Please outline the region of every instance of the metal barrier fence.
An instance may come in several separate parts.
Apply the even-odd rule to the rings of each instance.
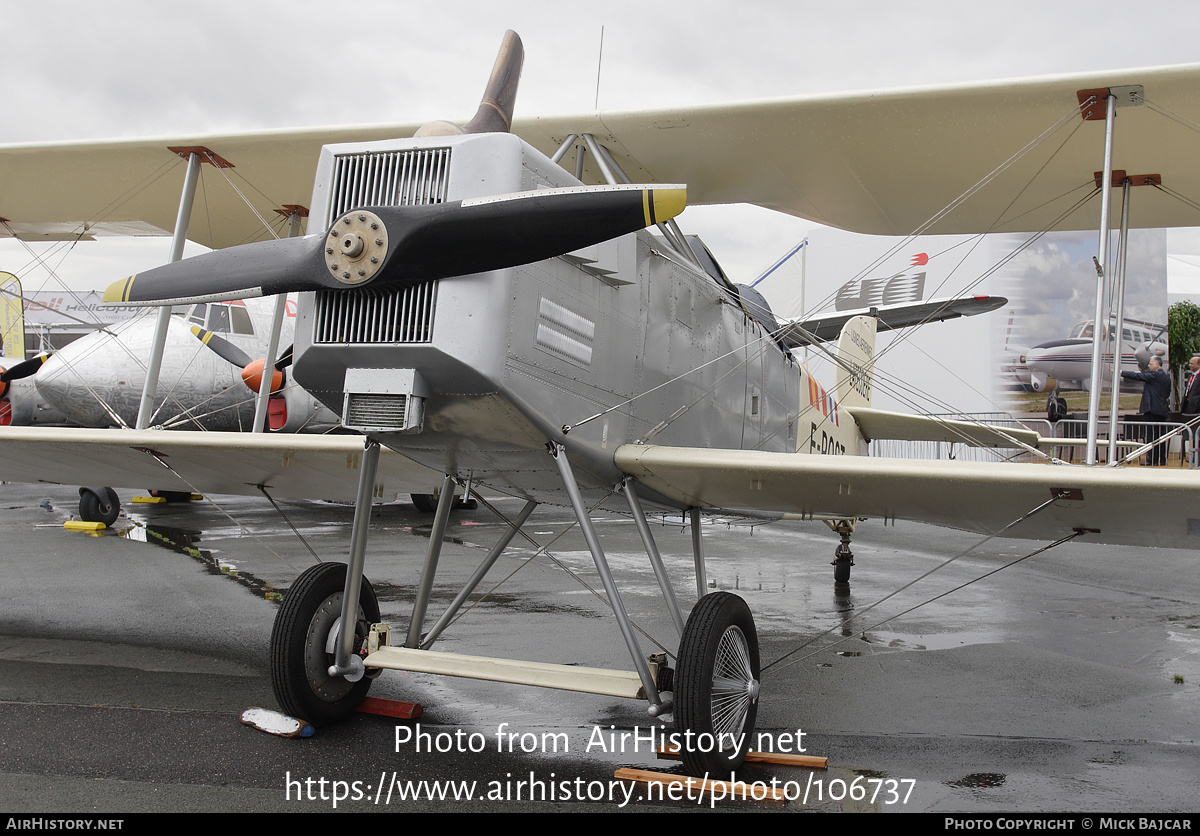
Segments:
[[[1196,444],[1200,426],[1180,423],[1149,423],[1142,421],[1139,414],[1118,419],[1117,452],[1121,459],[1155,441],[1159,443],[1129,461],[1142,465],[1161,464],[1177,467],[1196,468],[1200,462]],[[869,455],[880,457],[977,461],[1032,461],[1038,458],[1022,447],[1002,448],[982,448],[956,442],[878,440],[870,442]],[[1064,419],[1052,424],[1046,419],[1013,419],[1001,413],[931,416],[957,420],[975,421],[1000,428],[1021,428],[1035,431],[1043,438],[1063,439],[1065,443],[1042,449],[1059,459],[1074,463],[1084,461],[1087,421],[1080,419]],[[1108,421],[1102,419],[1099,431],[1098,461],[1108,462]]]
[[[1197,426],[1174,422],[1150,423],[1142,421],[1140,414],[1119,418],[1117,428],[1118,434],[1116,445],[1118,458],[1123,459],[1152,442],[1159,442],[1129,461],[1142,465],[1164,464],[1168,466],[1197,468],[1196,437]],[[1055,425],[1053,438],[1080,440],[1087,438],[1087,421],[1083,419],[1062,419]],[[1064,461],[1081,462],[1085,459],[1085,446],[1079,443],[1068,445],[1055,445],[1054,455]],[[1097,450],[1098,462],[1110,461],[1108,449],[1108,423],[1105,418],[1100,424],[1098,439],[1106,443]]]

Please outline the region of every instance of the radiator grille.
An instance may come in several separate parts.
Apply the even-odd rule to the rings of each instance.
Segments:
[[[437,283],[427,283],[417,286],[398,289],[378,289],[366,288],[344,291],[322,290],[316,292],[314,343],[431,343]]]
[[[392,394],[347,393],[347,398],[343,423],[349,427],[362,427],[374,429],[391,429],[402,430],[406,428],[406,410],[408,399],[406,395]]]
[[[345,155],[336,157],[329,218],[335,219],[348,210],[366,206],[395,206],[435,204],[445,202],[449,178],[450,148],[435,148]]]

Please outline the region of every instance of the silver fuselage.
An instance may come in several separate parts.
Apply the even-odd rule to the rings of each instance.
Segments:
[[[652,439],[657,444],[792,451],[796,449],[799,367],[744,310],[732,294],[647,232],[635,233],[561,257],[515,268],[446,279],[400,290],[355,289],[302,294],[298,304],[295,379],[355,428],[423,464],[513,494],[544,501],[563,501],[562,484],[546,448],[549,440],[565,443],[583,490],[597,500],[622,477],[612,458],[618,445]],[[579,183],[529,144],[507,133],[325,147],[311,203],[310,230],[322,229],[343,212],[356,206],[448,201]],[[420,423],[403,432],[394,405],[421,403]]]

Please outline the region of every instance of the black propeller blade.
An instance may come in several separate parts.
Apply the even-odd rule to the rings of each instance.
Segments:
[[[503,37],[502,44],[478,110],[469,122],[461,126],[448,121],[434,121],[423,126],[413,135],[424,136],[458,135],[491,132],[508,132],[510,128],[524,55],[522,42],[515,32],[508,30]]]
[[[685,186],[633,186],[576,187],[526,192],[433,205],[354,209],[336,220],[327,234],[241,245],[165,265],[112,284],[105,293],[104,302],[158,304],[231,299],[326,288],[347,289],[359,286],[409,286],[429,281],[531,263],[580,249],[675,217],[687,203]]]
[[[203,329],[198,326],[193,326],[190,331],[205,345],[232,365],[243,368],[252,362],[252,358],[247,355],[244,351],[226,339],[211,331]]]
[[[34,357],[19,363],[7,370],[0,368],[0,382],[5,383],[31,376],[36,373],[52,353],[48,352],[43,352]]]

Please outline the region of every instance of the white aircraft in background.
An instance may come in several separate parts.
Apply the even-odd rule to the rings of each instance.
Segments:
[[[195,303],[171,317],[151,426],[159,428],[222,431],[247,431],[252,428],[256,387],[269,332],[273,304],[259,300]],[[54,353],[34,379],[39,396],[59,410],[68,422],[83,427],[131,426],[135,425],[155,326],[154,316],[137,316],[81,338]],[[338,426],[338,418],[285,376],[290,357],[282,354],[268,411],[270,430],[292,432],[326,432]],[[289,303],[281,331],[281,344],[290,345],[295,319],[295,304]]]
[[[1027,349],[1021,357],[1032,391],[1048,393],[1047,415],[1053,422],[1067,416],[1067,403],[1060,391],[1087,391],[1092,371],[1093,320],[1076,323],[1067,338],[1045,342]],[[1151,356],[1157,356],[1166,364],[1167,346],[1165,339],[1166,325],[1126,318],[1122,333],[1121,370],[1126,371],[1144,370]],[[1111,388],[1113,356],[1111,348],[1102,355],[1105,380]],[[1110,322],[1107,342],[1111,346],[1115,336],[1115,322]],[[1140,383],[1127,388],[1140,391]]]

